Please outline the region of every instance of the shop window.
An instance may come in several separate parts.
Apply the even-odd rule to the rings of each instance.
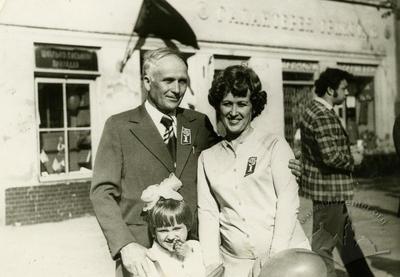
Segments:
[[[299,125],[301,118],[301,116],[306,106],[310,103],[313,98],[314,73],[318,71],[318,62],[303,61],[284,60],[282,61],[283,69],[282,77],[283,79],[284,109],[285,137],[292,148],[298,149],[300,142],[300,132]]]
[[[226,68],[230,66],[237,65],[242,65],[247,66],[249,62],[249,57],[239,56],[218,55],[214,55],[214,76],[225,69]]]
[[[247,66],[249,62],[249,57],[245,56],[239,56],[219,55],[214,55],[214,65],[215,73],[216,73],[225,69],[226,67],[236,65],[243,65]]]
[[[38,131],[39,145],[40,175],[41,179],[73,178],[86,177],[90,177],[92,168],[92,159],[90,105],[90,81],[84,80],[76,80],[54,79],[36,78],[37,105],[39,120],[39,127]]]
[[[346,99],[346,125],[350,141],[355,144],[358,139],[366,139],[363,137],[368,137],[370,133],[375,133],[374,102],[374,81],[373,77],[366,77],[356,76],[353,81],[349,85],[349,95]]]
[[[375,96],[374,81],[374,77],[377,69],[375,65],[361,64],[338,63],[338,67],[349,72],[355,76],[349,84],[349,95],[346,99],[344,116],[345,114],[345,119],[346,129],[351,143],[354,144],[359,140],[361,140],[365,148],[365,153],[373,152],[376,147],[375,120],[375,105],[374,100]]]

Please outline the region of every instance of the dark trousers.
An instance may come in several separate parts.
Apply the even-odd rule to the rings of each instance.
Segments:
[[[327,202],[313,201],[313,225],[312,248],[313,251],[321,255],[327,267],[329,277],[336,276],[332,251],[337,248],[344,265],[350,277],[365,277],[374,276],[369,267],[366,261],[362,251],[357,243],[345,202]]]

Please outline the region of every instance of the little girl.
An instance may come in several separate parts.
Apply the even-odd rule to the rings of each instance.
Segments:
[[[206,272],[203,261],[200,245],[198,241],[190,240],[186,239],[193,223],[193,217],[189,207],[177,191],[183,184],[172,173],[170,176],[158,185],[149,186],[142,194],[141,199],[145,204],[143,211],[149,226],[150,231],[154,239],[153,245],[148,251],[147,256],[149,264],[150,272],[146,272],[148,276],[155,277],[168,277],[172,276],[177,277],[183,276],[190,277],[206,277]]]

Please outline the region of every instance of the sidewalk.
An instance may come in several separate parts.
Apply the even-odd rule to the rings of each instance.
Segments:
[[[109,255],[104,237],[94,217],[88,216],[62,222],[41,224],[28,226],[12,226],[0,227],[0,276],[9,277],[105,277],[114,276],[114,264]],[[397,179],[388,184],[378,180],[373,182],[364,179],[359,187],[354,200],[349,206],[357,236],[360,244],[368,261],[377,277],[400,276],[400,219],[396,215],[399,200],[393,196],[393,192],[400,188]],[[311,237],[312,215],[310,218],[311,204],[309,200],[301,199],[301,208],[299,219],[304,221],[303,226],[307,235]],[[347,275],[339,265],[337,269],[340,277]],[[336,253],[335,260],[341,262]]]
[[[359,180],[360,185],[356,188],[354,200],[349,203],[348,208],[351,215],[358,242],[367,258],[368,262],[376,277],[400,276],[400,218],[396,216],[399,203],[398,194],[400,190],[400,178],[387,179],[387,177],[373,180]],[[312,205],[311,201],[305,199],[301,199],[301,207],[299,220],[304,222],[303,227],[308,237],[311,238]],[[347,275],[343,266],[337,266],[337,273],[338,277],[345,277]],[[338,254],[335,250],[334,256],[334,260],[342,264]]]
[[[54,223],[48,223],[35,225],[16,227],[9,226],[0,228],[0,276],[9,277],[105,277],[114,276],[114,265],[108,253],[106,242],[94,217],[86,217]]]

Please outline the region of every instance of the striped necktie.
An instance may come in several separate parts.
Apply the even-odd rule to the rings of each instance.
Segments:
[[[167,147],[174,163],[176,162],[176,138],[174,134],[173,123],[173,119],[169,116],[163,116],[160,122],[165,126],[165,131],[163,136],[163,140]]]

